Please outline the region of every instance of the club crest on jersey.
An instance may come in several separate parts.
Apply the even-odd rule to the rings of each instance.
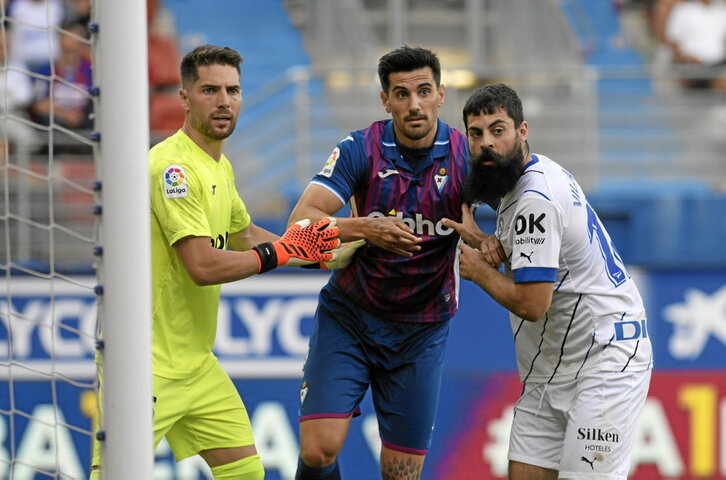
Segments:
[[[188,194],[187,176],[183,168],[179,165],[169,165],[164,171],[163,177],[164,183],[164,192],[166,198],[185,198]]]
[[[446,169],[442,168],[441,168],[438,174],[434,176],[436,186],[439,191],[441,191],[444,186],[447,182],[449,177],[446,173]]]
[[[308,386],[307,382],[303,381],[300,392],[300,403],[303,404],[307,395],[309,387]]]
[[[335,147],[328,158],[323,168],[319,173],[319,174],[329,178],[332,174],[334,170],[335,166],[340,155],[340,151],[339,147]]]

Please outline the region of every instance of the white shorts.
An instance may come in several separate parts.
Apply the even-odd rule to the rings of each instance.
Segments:
[[[526,384],[523,392],[515,407],[515,414],[510,435],[509,460],[551,469],[558,470],[560,479],[600,479],[625,480],[628,474],[636,424],[648,392],[651,370],[631,372],[597,372],[570,382],[554,384]]]

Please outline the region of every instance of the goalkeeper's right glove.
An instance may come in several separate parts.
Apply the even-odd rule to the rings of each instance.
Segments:
[[[325,262],[320,262],[302,265],[301,267],[307,269],[321,269],[326,270],[341,269],[347,267],[351,262],[355,253],[358,249],[366,244],[366,242],[363,238],[358,240],[352,241],[342,243],[339,247],[331,251],[333,255],[332,260]]]
[[[251,249],[258,255],[259,269],[258,273],[263,273],[279,266],[289,265],[294,266],[312,262],[325,262],[333,259],[333,253],[329,253],[341,244],[338,238],[339,230],[336,226],[336,219],[329,217],[325,217],[310,226],[310,220],[306,219],[298,221],[289,228],[279,240],[256,245]]]

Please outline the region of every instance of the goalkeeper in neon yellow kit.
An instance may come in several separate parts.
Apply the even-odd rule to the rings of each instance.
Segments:
[[[247,411],[234,385],[211,351],[215,340],[220,284],[237,280],[281,266],[335,262],[336,255],[343,256],[334,220],[326,217],[311,226],[307,220],[292,226],[281,238],[253,224],[243,202],[237,193],[232,166],[222,153],[223,141],[233,132],[242,103],[240,77],[241,56],[230,48],[204,45],[187,54],[181,64],[182,84],[180,99],[185,111],[184,124],[179,131],[150,150],[150,166],[152,254],[153,354],[153,402],[155,447],[166,436],[177,461],[198,454],[208,463],[216,479],[263,479],[264,471],[256,449]],[[99,478],[102,442],[95,441],[91,478]]]

